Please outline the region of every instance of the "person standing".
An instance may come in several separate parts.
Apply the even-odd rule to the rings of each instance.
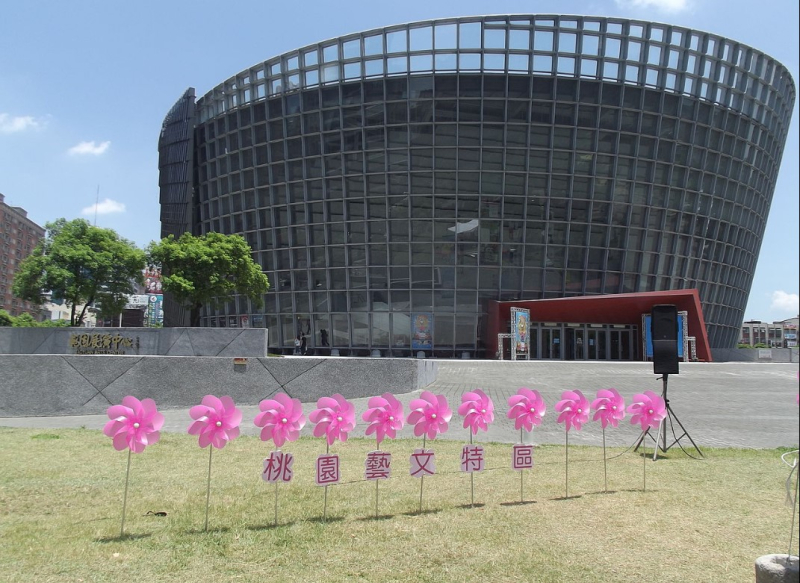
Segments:
[[[301,344],[301,339],[300,335],[297,335],[294,342],[295,347],[294,352],[295,356],[300,354]]]
[[[305,355],[307,350],[307,339],[305,334],[301,332],[300,339],[300,353],[301,355]]]

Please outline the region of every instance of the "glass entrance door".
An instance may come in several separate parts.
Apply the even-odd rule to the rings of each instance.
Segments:
[[[561,344],[562,336],[562,332],[560,328],[548,327],[541,327],[541,343],[540,347],[542,359],[562,359],[562,348]]]

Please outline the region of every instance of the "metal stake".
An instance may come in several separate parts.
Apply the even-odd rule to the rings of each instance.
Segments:
[[[327,509],[327,501],[328,487],[326,484],[324,487],[324,498],[323,519],[323,523],[327,522],[326,521]],[[326,455],[330,454],[329,453],[329,445],[327,442],[327,438],[326,441]]]
[[[474,507],[474,471],[472,471],[471,473],[470,471],[471,487],[471,507]],[[473,443],[473,434],[471,429],[469,433],[470,437],[470,445],[474,444]]]
[[[607,462],[606,449],[605,430],[605,426],[602,429],[603,446],[604,468],[604,490],[606,494],[608,492],[607,485]]]
[[[568,498],[568,429],[565,432],[566,437],[565,440],[565,461],[566,459],[565,466],[565,498]]]
[[[424,472],[420,479],[420,485],[419,508],[419,513],[423,512],[422,511],[423,491],[424,481]],[[425,433],[423,436],[423,455],[426,445],[426,439],[427,435]]]
[[[787,561],[792,555],[791,551],[792,549],[792,542],[795,525],[795,521],[797,505],[798,501],[798,487],[800,484],[800,473],[795,478],[795,497],[793,503],[793,507],[791,528],[790,533],[789,546],[787,554]],[[795,458],[794,462],[793,469],[797,466],[799,460]],[[791,478],[791,471],[790,473],[790,480]]]
[[[524,494],[523,483],[524,469],[520,469],[520,503],[524,502]],[[523,440],[523,430],[521,427],[520,432],[520,443],[524,445]]]
[[[204,531],[207,532],[208,528],[208,520],[210,497],[211,468],[213,445],[209,444],[209,466],[208,470],[207,491],[207,501],[206,505],[205,518]]]
[[[275,493],[274,514],[274,526],[277,526],[278,518],[278,481],[276,481],[275,484]]]
[[[123,502],[122,517],[120,535],[121,538],[124,534],[124,529],[126,510],[127,496],[128,490],[129,476],[131,460],[131,450],[129,447],[127,462],[126,478],[125,483]]]
[[[379,490],[379,484],[380,480],[376,479],[375,482],[375,517],[377,520],[378,516],[378,512]],[[377,443],[377,448],[378,452],[380,449],[380,445],[378,441]]]

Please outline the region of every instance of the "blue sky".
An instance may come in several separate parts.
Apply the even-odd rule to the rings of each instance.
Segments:
[[[159,237],[157,140],[164,115],[189,85],[196,88],[198,97],[242,69],[284,52],[332,37],[392,24],[440,17],[509,13],[576,14],[617,16],[664,22],[711,32],[748,44],[783,62],[798,83],[798,2],[794,0],[736,0],[456,1],[406,0],[271,2],[265,0],[172,2],[141,0],[135,2],[5,0],[0,15],[0,189],[9,204],[24,207],[39,225],[60,217],[83,217],[114,230],[142,247]],[[798,315],[798,112],[796,103],[785,153],[745,318],[771,321]],[[95,209],[99,185],[99,206]]]

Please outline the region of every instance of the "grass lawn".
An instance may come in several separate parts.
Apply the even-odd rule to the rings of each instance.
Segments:
[[[322,523],[323,489],[314,485],[314,460],[325,448],[323,440],[304,438],[283,448],[295,454],[294,482],[279,487],[279,525],[273,527],[274,487],[260,480],[262,461],[271,448],[254,437],[241,437],[213,454],[209,532],[203,532],[209,452],[198,448],[196,438],[181,434],[162,434],[161,442],[132,457],[125,537],[119,535],[127,452],[116,452],[102,432],[86,430],[0,429],[0,579],[4,581],[326,581],[625,581],[681,582],[752,581],[754,560],[761,555],[787,552],[792,510],[784,505],[787,468],[779,459],[784,450],[703,449],[708,459],[696,462],[675,448],[656,462],[646,461],[646,491],[642,491],[643,458],[630,452],[608,461],[609,493],[603,493],[602,448],[570,447],[569,498],[565,499],[564,446],[538,446],[535,469],[525,473],[526,504],[520,504],[520,474],[510,469],[510,445],[487,443],[487,470],[475,476],[475,507],[470,507],[470,477],[459,472],[460,441],[433,441],[438,474],[425,480],[424,511],[418,515],[419,480],[408,476],[408,457],[422,440],[386,441],[382,448],[393,453],[393,478],[380,484],[380,519],[374,518],[375,484],[362,480],[365,454],[375,448],[372,440],[354,439],[330,449],[341,456],[343,483],[328,489],[328,522]]]

